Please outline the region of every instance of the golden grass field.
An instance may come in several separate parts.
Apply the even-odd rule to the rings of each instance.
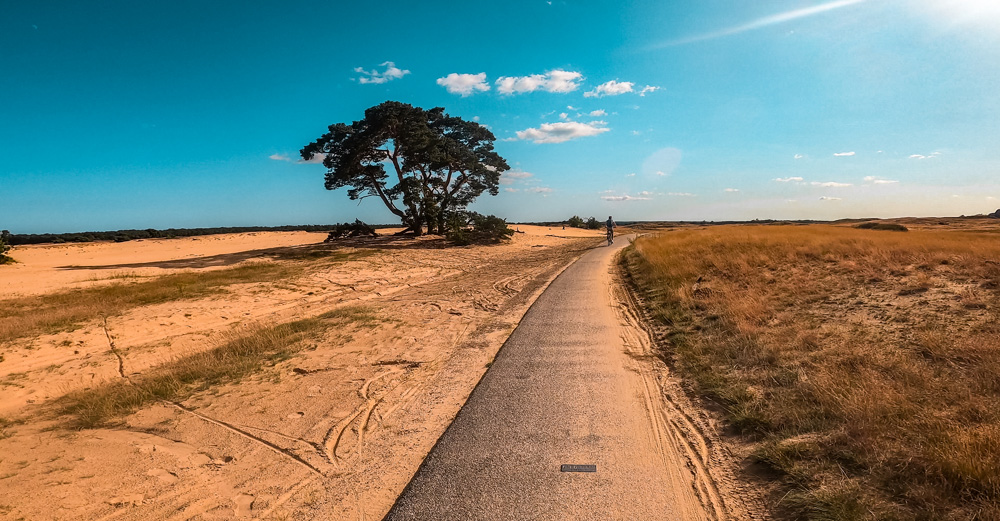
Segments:
[[[780,518],[820,520],[1000,520],[1000,223],[986,219],[954,230],[932,220],[912,220],[906,233],[827,225],[737,225],[666,230],[638,239],[623,259],[643,299],[662,331],[663,355],[695,393],[718,405],[762,482],[772,484],[771,505]]]

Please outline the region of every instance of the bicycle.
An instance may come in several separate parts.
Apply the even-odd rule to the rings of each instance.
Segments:
[[[608,246],[611,246],[613,243],[613,237],[614,233],[612,228],[608,228],[606,233],[607,235]]]

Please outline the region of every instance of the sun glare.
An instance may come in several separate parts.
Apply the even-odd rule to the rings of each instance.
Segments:
[[[956,23],[995,23],[1000,16],[1000,0],[927,0],[928,6],[935,16]]]

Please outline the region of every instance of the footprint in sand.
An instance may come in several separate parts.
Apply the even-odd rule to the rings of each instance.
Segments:
[[[246,494],[239,494],[233,498],[235,515],[241,517],[250,516],[255,498],[254,496]]]
[[[288,419],[296,419],[301,418],[306,414],[303,412],[295,412],[285,417]]]

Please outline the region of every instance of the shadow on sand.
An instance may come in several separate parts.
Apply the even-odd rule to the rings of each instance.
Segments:
[[[441,249],[450,245],[442,236],[426,236],[420,237],[388,235],[378,237],[338,239],[334,242],[285,247],[268,248],[208,256],[152,262],[99,265],[77,265],[59,266],[58,269],[75,270],[125,269],[135,268],[193,269],[230,266],[249,260],[319,260],[359,249],[378,250],[423,249]]]

